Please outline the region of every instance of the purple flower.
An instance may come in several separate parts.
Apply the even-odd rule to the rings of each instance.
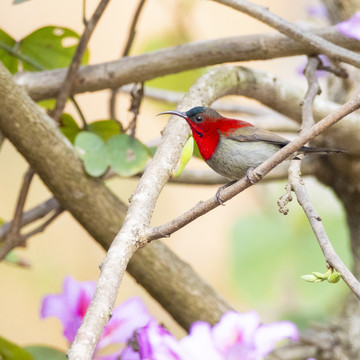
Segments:
[[[129,360],[135,360],[139,359],[139,355],[128,346],[126,345],[137,329],[143,327],[149,323],[152,318],[149,314],[145,306],[140,299],[135,298],[131,298],[114,308],[112,316],[105,328],[96,348],[94,358],[104,360],[118,359],[119,354],[122,354],[122,359]],[[92,281],[83,282],[79,282],[69,276],[64,279],[62,293],[58,294],[47,295],[43,299],[41,310],[41,318],[55,316],[61,321],[64,331],[64,335],[71,344],[73,341],[94,293],[96,284]],[[114,344],[118,344],[114,353],[114,348],[109,346]]]
[[[264,325],[260,324],[260,319],[256,312],[252,311],[245,314],[233,312],[229,312],[224,315],[218,324],[211,328],[209,324],[202,322],[198,322],[194,323],[188,336],[181,340],[182,345],[187,359],[194,360],[199,360],[203,358],[214,360],[234,360],[238,359],[247,360],[256,360],[264,357],[272,351],[280,340],[287,339],[297,340],[298,336],[298,332],[296,326],[289,322],[281,322]]]
[[[137,333],[137,339],[139,347],[140,359],[153,360],[179,360],[183,359],[180,345],[177,339],[165,329],[154,320],[152,320],[144,327],[140,329]]]
[[[184,359],[191,360],[198,360],[202,359],[213,360],[222,360],[224,359],[222,355],[218,350],[215,345],[212,332],[212,329],[209,323],[201,321],[193,323],[190,329],[189,335],[180,340],[184,355]]]
[[[151,317],[140,299],[133,298],[126,301],[114,309],[112,316],[105,328],[95,350],[94,359],[101,360],[115,360],[120,358],[124,360],[224,360],[259,360],[271,352],[280,340],[289,339],[296,340],[298,336],[297,328],[294,324],[285,321],[265,325],[261,324],[258,314],[254,311],[243,314],[231,311],[222,316],[220,322],[213,326],[205,322],[200,321],[193,324],[188,335],[179,341]],[[43,300],[41,311],[41,317],[56,316],[61,321],[64,329],[64,334],[70,343],[74,340],[77,331],[85,314],[95,290],[95,282],[79,282],[70,277],[65,277],[62,293],[45,296]]]
[[[64,279],[62,293],[58,294],[47,295],[43,299],[41,309],[41,318],[52,316],[59,318],[63,326],[64,331],[64,335],[71,344],[75,337],[77,331],[81,324],[83,318],[89,305],[95,290],[96,283],[94,281],[78,282],[69,276]]]
[[[345,36],[353,38],[360,40],[360,11],[358,11],[352,16],[347,20],[339,23],[335,26],[339,32]]]

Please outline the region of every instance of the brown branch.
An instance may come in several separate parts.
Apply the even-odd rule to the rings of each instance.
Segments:
[[[51,211],[57,211],[60,207],[60,203],[54,198],[52,198],[31,209],[24,213],[23,213],[20,226],[23,227],[31,223],[48,215]],[[12,221],[5,223],[0,227],[0,239],[4,239],[7,236],[12,225]]]
[[[20,245],[23,245],[23,241],[20,239],[20,235],[21,223],[23,215],[23,211],[28,193],[35,171],[30,167],[24,176],[22,186],[19,195],[14,216],[14,217],[9,230],[5,241],[0,248],[0,261],[5,258],[12,249]]]
[[[293,160],[289,169],[289,182],[296,195],[298,203],[302,206],[326,260],[327,264],[337,270],[341,275],[345,282],[356,296],[360,299],[360,283],[342,261],[335,251],[325,230],[320,217],[311,202],[304,183],[301,178],[300,161]],[[312,108],[315,98],[319,93],[320,87],[317,80],[316,71],[321,61],[316,57],[309,57],[308,63],[305,70],[305,74],[308,84],[308,90],[305,96],[302,110],[303,118],[302,127],[303,131],[312,127],[314,123]]]
[[[70,65],[67,71],[65,79],[62,84],[57,95],[56,104],[54,109],[52,110],[51,114],[55,121],[58,122],[63,111],[67,100],[72,94],[71,89],[76,77],[77,72],[91,36],[99,20],[110,0],[101,0],[93,15],[90,20],[86,22],[85,29],[81,37]]]
[[[360,283],[342,261],[335,251],[325,230],[320,217],[311,202],[307,193],[306,189],[300,176],[300,169],[297,165],[289,169],[289,181],[291,181],[292,186],[297,198],[297,200],[303,208],[306,215],[318,242],[323,253],[326,261],[330,266],[338,271],[347,285],[356,296],[360,300]]]
[[[229,6],[246,14],[266,24],[284,34],[308,46],[314,52],[327,55],[328,57],[348,63],[356,67],[360,68],[360,55],[354,52],[345,49],[321,38],[313,34],[309,31],[289,22],[282,18],[272,13],[266,8],[249,2],[245,0],[212,0],[214,1]]]
[[[118,88],[126,84],[146,81],[157,77],[201,67],[223,63],[256,60],[262,60],[306,54],[312,54],[313,50],[308,46],[300,43],[280,34],[258,34],[260,35],[242,36],[212,40],[198,41],[168,48],[136,56],[127,57],[114,61],[101,64],[80,67],[74,81],[71,94],[81,93],[89,91],[96,91],[109,88]],[[30,96],[36,101],[56,97],[66,76],[66,68],[35,73],[19,73],[14,76],[18,84],[25,86]],[[332,28],[312,30],[312,33],[322,37],[334,43],[353,50],[360,50],[360,42],[342,35]]]
[[[146,0],[139,0],[139,2],[132,21],[129,32],[127,41],[123,51],[121,57],[125,57],[129,55],[130,50],[134,41],[136,33],[136,27],[142,10],[144,6]],[[116,100],[117,90],[119,89],[112,89],[110,98],[109,103],[109,107],[110,117],[113,119],[117,119],[116,114]]]
[[[307,92],[306,92],[304,97],[304,101],[302,105],[302,121],[301,130],[310,129],[315,123],[313,115],[313,106],[316,96],[321,94],[321,89],[317,78],[316,71],[321,63],[321,61],[318,57],[314,56],[309,56],[307,66],[305,67],[304,74],[307,80],[308,86]]]
[[[45,222],[34,229],[30,231],[26,234],[22,235],[20,233],[16,234],[16,237],[14,237],[12,242],[7,241],[1,246],[0,251],[0,258],[1,260],[5,258],[12,250],[18,246],[23,246],[29,238],[39,233],[44,231],[64,210],[60,208],[55,210],[54,214],[49,217]]]

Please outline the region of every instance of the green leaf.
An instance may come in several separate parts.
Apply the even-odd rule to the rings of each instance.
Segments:
[[[46,26],[35,31],[20,41],[19,46],[21,53],[29,57],[46,69],[50,69],[61,68],[69,66],[79,41],[80,37],[77,33],[67,28],[52,26]],[[86,65],[88,62],[89,54],[88,49],[85,53],[81,63]],[[32,71],[39,70],[24,62],[24,70],[28,70]]]
[[[194,148],[194,138],[191,136],[190,136],[185,145],[182,151],[179,167],[173,175],[176,178],[180,176],[193,154]]]
[[[32,355],[34,360],[50,360],[48,359],[55,360],[65,360],[67,359],[66,355],[62,352],[56,349],[44,346],[26,346],[25,349]]]
[[[143,170],[146,164],[148,156],[148,152],[146,147],[140,141],[125,134],[121,134],[113,136],[108,142],[109,160],[111,166],[114,171],[122,176],[130,176],[134,175]]]
[[[18,68],[18,59],[12,55],[11,56],[8,52],[1,48],[1,46],[3,43],[5,47],[9,47],[13,48],[15,46],[16,42],[13,38],[2,30],[0,28],[0,60],[9,71],[13,74],[17,72]]]
[[[54,99],[49,99],[45,100],[42,100],[36,103],[40,106],[48,110],[50,110],[54,109],[54,108],[56,104],[56,100]]]
[[[75,138],[80,131],[81,131],[78,125],[71,115],[66,113],[63,113],[60,119],[60,130],[69,140],[72,144],[74,144]]]
[[[34,359],[31,354],[24,349],[17,345],[1,337],[0,338],[0,359],[3,360],[34,360]]]
[[[14,0],[13,3],[13,4],[17,5],[15,4],[19,4],[23,2],[27,1],[29,0]]]
[[[91,123],[87,126],[89,131],[98,135],[105,141],[108,141],[111,137],[115,135],[120,134],[121,131],[120,124],[114,120],[110,119],[111,120],[104,120],[98,121]]]
[[[76,149],[79,155],[84,162],[84,166],[87,173],[92,176],[96,177],[100,176],[105,173],[108,166],[108,154],[106,145],[102,139],[97,135],[87,131],[81,131],[76,137],[74,143]]]

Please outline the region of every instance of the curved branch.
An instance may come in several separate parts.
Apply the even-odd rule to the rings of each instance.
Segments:
[[[136,56],[133,56],[101,64],[80,67],[72,87],[72,94],[81,93],[88,91],[96,91],[109,88],[116,88],[129,83],[146,81],[157,77],[205,66],[229,62],[259,60],[307,54],[311,54],[313,50],[309,47],[280,34],[259,34],[261,35],[241,36],[214,40],[198,41]],[[19,73],[15,75],[16,82],[25,87],[31,97],[36,101],[56,97],[60,87],[66,77],[66,69],[57,69],[59,70],[44,71],[36,73]],[[354,39],[347,38],[340,34],[333,28],[313,30],[313,33],[341,46],[355,50],[360,50],[360,42]]]

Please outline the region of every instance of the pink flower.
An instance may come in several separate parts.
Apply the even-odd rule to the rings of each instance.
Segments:
[[[296,326],[292,323],[284,321],[265,325],[260,324],[260,319],[256,312],[252,311],[245,314],[241,314],[236,312],[227,312],[216,325],[211,328],[209,324],[202,322],[198,322],[194,323],[188,336],[181,340],[183,348],[186,353],[185,359],[198,360],[204,358],[214,360],[257,360],[263,358],[272,351],[280,340],[287,339],[298,340],[298,332]]]
[[[62,293],[58,294],[48,295],[43,298],[41,309],[41,317],[43,318],[51,316],[57,317],[61,321],[64,331],[64,335],[71,344],[75,337],[77,331],[81,324],[83,318],[89,305],[95,290],[96,283],[94,281],[82,282],[78,282],[69,276],[64,279]]]
[[[139,347],[140,359],[149,360],[179,360],[183,359],[181,352],[181,348],[179,343],[177,339],[165,329],[154,320],[152,320],[144,327],[140,329],[137,333],[137,339]]]
[[[347,20],[344,21],[337,24],[336,27],[339,32],[345,36],[353,38],[360,40],[360,11],[358,11],[352,16]]]
[[[94,358],[104,360],[117,359],[120,354],[122,354],[122,359],[131,360],[139,359],[138,353],[134,352],[127,344],[134,334],[137,329],[143,327],[149,323],[152,318],[149,314],[145,306],[139,298],[131,298],[114,308],[112,316],[105,328],[96,348]],[[89,305],[95,290],[95,282],[91,281],[79,282],[69,276],[64,279],[62,293],[58,294],[47,295],[43,299],[41,310],[41,318],[55,316],[61,321],[64,331],[64,335],[71,344],[73,340]],[[118,344],[116,351],[109,352],[108,347],[113,344]]]

